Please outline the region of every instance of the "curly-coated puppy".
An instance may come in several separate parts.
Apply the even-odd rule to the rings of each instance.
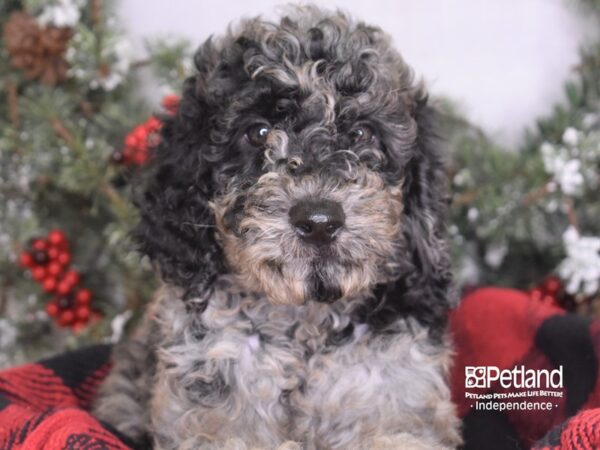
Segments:
[[[141,221],[136,234],[143,250],[156,265],[166,285],[148,310],[146,321],[136,338],[117,349],[114,370],[103,388],[95,410],[98,416],[135,440],[150,442],[159,449],[284,448],[318,449],[445,448],[460,444],[457,420],[446,381],[451,352],[444,331],[451,301],[449,259],[443,239],[445,204],[444,169],[434,132],[433,113],[422,87],[380,28],[354,22],[343,14],[302,7],[276,24],[259,19],[247,20],[221,39],[209,39],[195,54],[197,73],[186,81],[179,111],[163,127],[162,140],[139,202]]]

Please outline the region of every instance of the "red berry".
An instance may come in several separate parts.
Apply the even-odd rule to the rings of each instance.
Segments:
[[[145,138],[144,141],[140,142],[140,144],[139,145],[135,147],[135,153],[147,151],[149,147],[147,138],[146,140]]]
[[[69,270],[65,275],[63,280],[72,286],[73,286],[79,283],[80,279],[80,275],[77,271],[73,270]]]
[[[66,239],[65,235],[61,230],[55,229],[50,232],[47,239],[50,244],[54,246],[60,246],[66,243]]]
[[[123,149],[123,156],[125,160],[129,159],[130,158],[135,154],[136,150],[135,151],[136,147],[134,146],[129,146]]]
[[[165,110],[173,114],[176,113],[180,103],[180,99],[179,96],[175,95],[168,95],[164,97],[163,98],[161,104]]]
[[[73,331],[73,332],[78,333],[82,331],[86,327],[87,323],[87,321],[77,320],[77,321],[73,323],[71,327]]]
[[[32,257],[34,261],[34,264],[41,265],[43,265],[47,263],[49,259],[48,255],[45,250],[36,250],[32,253]]]
[[[42,281],[46,276],[46,269],[42,267],[34,267],[31,272],[32,274],[33,279],[38,282],[42,282]]]
[[[76,317],[79,319],[83,320],[87,320],[90,318],[91,312],[89,306],[81,306],[76,309]]]
[[[145,141],[146,137],[146,133],[145,132],[143,133],[139,131],[137,131],[131,133],[131,139],[130,141],[131,145],[127,147],[129,148],[134,151],[135,151],[140,144]]]
[[[28,252],[22,252],[20,255],[20,264],[21,266],[26,268],[30,268],[33,266],[34,262],[32,255]]]
[[[62,267],[58,262],[54,261],[53,261],[48,264],[47,269],[48,274],[53,276],[55,277],[59,275],[62,271]]]
[[[59,297],[56,301],[58,307],[62,310],[70,309],[73,305],[73,300],[71,297],[65,296],[61,296],[63,297]]]
[[[67,252],[63,252],[60,252],[57,258],[58,262],[64,266],[69,264],[71,260],[70,254]]]
[[[57,304],[53,302],[51,302],[46,305],[46,310],[47,314],[51,317],[55,317],[58,314],[59,308]]]
[[[56,288],[57,287],[57,283],[56,278],[52,277],[47,277],[43,280],[42,285],[42,287],[45,291],[49,293],[53,292]]]
[[[48,256],[50,260],[56,260],[60,252],[58,248],[53,246],[52,246],[48,248],[47,253]]]
[[[129,133],[125,138],[124,142],[126,147],[133,147],[136,145],[137,141],[137,140],[133,133]]]
[[[134,129],[133,134],[134,138],[137,140],[136,144],[140,142],[144,142],[147,137],[148,132],[147,131],[144,127],[140,125]]]
[[[72,323],[75,318],[75,313],[71,310],[65,310],[59,314],[59,325],[62,326],[66,326]]]
[[[156,117],[152,116],[147,121],[145,125],[146,125],[146,129],[152,131],[156,131],[161,128],[161,123]]]
[[[35,239],[32,245],[32,249],[37,250],[44,250],[47,248],[47,244],[45,240],[41,239]]]
[[[138,165],[142,165],[146,162],[147,158],[147,152],[143,151],[144,152],[138,152],[133,156],[132,161],[134,163]]]
[[[80,289],[76,294],[76,302],[81,305],[89,305],[91,301],[92,297],[92,292],[88,289]]]
[[[62,280],[57,286],[56,288],[56,292],[61,295],[65,295],[69,294],[72,288],[72,285],[67,282],[64,281],[66,280]]]
[[[150,147],[156,147],[160,142],[160,135],[156,132],[152,132],[148,137],[147,142]]]

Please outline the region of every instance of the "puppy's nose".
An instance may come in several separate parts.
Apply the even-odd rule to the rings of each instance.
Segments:
[[[294,227],[298,234],[305,242],[316,245],[325,245],[331,243],[334,239],[339,229],[344,225],[345,217],[342,207],[339,203],[329,200],[323,200],[311,201],[305,200],[299,202],[291,208],[289,212],[290,222]]]

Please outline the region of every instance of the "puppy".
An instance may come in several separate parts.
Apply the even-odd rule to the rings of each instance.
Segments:
[[[446,204],[445,173],[435,129],[435,114],[420,83],[414,83],[412,72],[379,28],[351,20],[345,15],[301,6],[275,24],[259,18],[245,21],[220,39],[210,39],[195,53],[196,74],[186,81],[177,115],[165,119],[162,136],[139,199],[141,220],[135,234],[142,250],[153,261],[164,282],[136,336],[115,350],[115,367],[102,388],[95,409],[97,416],[140,444],[161,449],[349,449],[450,448],[460,444],[459,426],[446,381],[451,353],[445,330],[452,297],[448,253],[443,239]]]

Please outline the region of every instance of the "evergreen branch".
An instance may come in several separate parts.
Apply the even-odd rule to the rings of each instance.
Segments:
[[[91,119],[94,115],[93,106],[89,101],[85,100],[81,100],[79,104],[80,107],[84,115],[87,119]]]
[[[9,108],[9,118],[12,125],[17,130],[20,126],[20,118],[18,104],[18,96],[16,84],[11,80],[6,81],[7,100]]]
[[[56,117],[52,117],[50,120],[51,125],[56,135],[63,139],[68,145],[72,146],[76,146],[76,140],[72,134],[61,120]]]
[[[8,303],[8,296],[7,291],[8,283],[6,282],[4,283],[3,283],[0,289],[0,315],[4,317],[6,306]]]
[[[103,6],[102,4],[102,0],[91,0],[90,5],[90,16],[93,27],[97,27],[101,23]]]
[[[114,210],[120,218],[123,223],[127,222],[129,217],[128,214],[130,204],[128,200],[124,199],[113,186],[107,183],[102,183],[100,186],[100,191],[107,197],[114,208]]]
[[[453,205],[460,206],[462,206],[470,204],[474,201],[477,196],[477,191],[475,190],[469,190],[471,191],[464,192],[459,195],[455,196],[455,197],[453,201]]]
[[[107,196],[112,203],[114,203],[118,204],[123,202],[123,200],[116,190],[115,191],[114,187],[109,184],[104,183],[100,187],[101,191]]]
[[[146,60],[141,60],[133,62],[130,67],[133,69],[137,69],[145,67],[151,64],[152,64],[153,61],[150,59],[144,59]]]
[[[52,128],[56,135],[64,141],[79,157],[83,158],[86,154],[86,150],[73,134],[67,127],[63,121],[55,116],[49,117],[49,120]]]
[[[521,201],[521,206],[528,207],[536,203],[548,194],[551,181],[548,181],[543,185],[536,188],[526,193],[523,197]]]
[[[568,197],[565,197],[563,202],[565,207],[568,220],[571,226],[572,226],[577,230],[579,231],[578,221],[574,205],[572,199]]]

